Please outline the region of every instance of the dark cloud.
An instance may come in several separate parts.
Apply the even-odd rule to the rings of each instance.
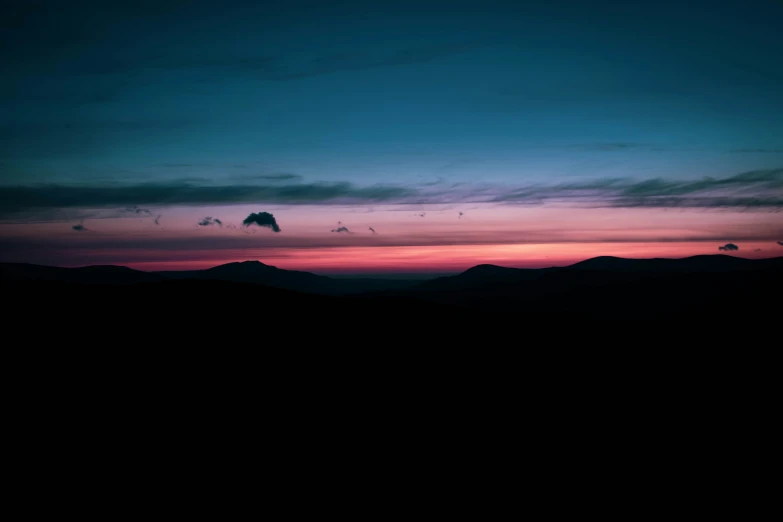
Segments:
[[[740,248],[736,245],[731,243],[729,243],[722,246],[717,247],[721,251],[738,251],[739,249]]]
[[[243,226],[248,227],[254,224],[260,227],[270,228],[272,231],[277,233],[281,231],[281,230],[272,214],[265,212],[260,212],[258,213],[251,213],[248,217],[243,220]]]
[[[211,216],[206,216],[200,221],[198,223],[199,226],[206,226],[217,225],[220,227],[224,226],[223,225],[220,219],[209,217]]]
[[[369,232],[370,230],[373,234],[377,234],[377,233],[374,229],[373,227],[369,227]]]
[[[734,149],[729,152],[736,153],[753,153],[776,154],[783,154],[783,149],[763,149],[760,148],[756,149]]]
[[[88,229],[82,224],[75,224],[77,225],[73,225],[72,228],[73,230],[79,232],[87,231],[90,229]]]
[[[350,230],[346,227],[345,226],[341,226],[336,229],[332,229],[331,232],[340,233],[347,233],[351,234]]]
[[[141,208],[137,206],[132,207],[124,209],[126,210],[124,211],[129,212],[137,214],[142,214],[151,215],[151,211],[149,209]]]

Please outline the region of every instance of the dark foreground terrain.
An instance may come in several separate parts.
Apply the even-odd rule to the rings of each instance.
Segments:
[[[80,339],[91,342],[221,346],[241,342],[247,346],[276,347],[302,344],[324,347],[348,343],[372,346],[389,343],[409,347],[426,343],[445,345],[539,346],[572,343],[591,344],[610,338],[636,345],[669,336],[669,343],[686,342],[728,342],[729,338],[767,336],[770,340],[778,337],[783,289],[783,258],[753,260],[717,255],[680,259],[637,260],[614,258],[595,258],[569,267],[529,270],[480,265],[458,275],[418,283],[404,282],[370,282],[365,292],[356,291],[356,284],[340,295],[337,280],[300,272],[290,272],[259,264],[233,263],[224,267],[239,267],[238,281],[232,281],[230,269],[222,268],[220,278],[140,272],[123,267],[91,267],[68,269],[30,265],[0,265],[7,331],[44,342]],[[280,276],[281,286],[296,286],[300,291],[270,286],[269,267]],[[313,293],[303,292],[302,278],[317,281]],[[254,267],[263,273],[264,284],[252,283]]]

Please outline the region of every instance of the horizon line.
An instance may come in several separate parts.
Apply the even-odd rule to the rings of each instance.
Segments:
[[[434,277],[459,274],[479,266],[491,266],[519,270],[540,270],[550,268],[565,268],[579,264],[589,260],[605,258],[633,260],[681,260],[702,257],[725,257],[755,261],[783,258],[783,256],[773,256],[760,259],[755,259],[721,253],[715,254],[699,254],[682,257],[626,257],[606,255],[589,257],[567,265],[554,265],[543,267],[523,268],[511,266],[506,266],[489,263],[478,263],[462,271],[425,270],[407,271],[338,271],[334,272],[284,269],[263,262],[257,259],[248,259],[241,261],[231,261],[200,269],[168,270],[144,270],[120,264],[103,264],[68,266],[21,262],[0,262],[0,265],[28,265],[54,268],[73,269],[99,267],[117,267],[147,273],[186,272],[199,272],[222,266],[233,264],[251,263],[255,262],[267,266],[290,272],[306,272],[318,275],[354,276],[367,275],[387,275],[391,276],[416,275],[430,275]]]

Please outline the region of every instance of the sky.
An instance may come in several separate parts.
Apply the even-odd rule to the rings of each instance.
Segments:
[[[254,259],[279,267],[328,274],[457,272],[483,262],[515,267],[562,266],[594,256],[669,257],[725,253],[751,258],[783,256],[783,2],[754,0],[717,2],[548,2],[417,2],[179,1],[3,1],[0,16],[0,261],[70,266],[117,264],[145,270],[204,268],[227,262]]]

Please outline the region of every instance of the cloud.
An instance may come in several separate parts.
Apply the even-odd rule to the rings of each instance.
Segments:
[[[55,184],[0,186],[0,217],[7,219],[7,215],[28,212],[41,214],[52,209],[91,209],[140,204],[161,206],[260,203],[297,205],[304,204],[338,205],[345,204],[388,203],[414,205],[470,203],[490,203],[524,205],[556,204],[579,207],[652,208],[709,208],[775,210],[783,210],[783,168],[745,172],[731,177],[686,180],[611,178],[550,185],[522,184],[512,185],[441,182],[434,185],[423,184],[414,186],[388,185],[359,186],[346,182],[320,183],[286,183],[214,185],[189,181],[152,182],[128,185],[59,185]],[[427,213],[421,212],[417,216],[424,217]]]
[[[602,179],[549,186],[531,186],[515,188],[490,196],[490,200],[499,202],[540,204],[557,202],[588,206],[627,208],[645,207],[650,208],[711,208],[776,209],[783,208],[783,168],[750,171],[724,178],[707,177],[695,180],[670,180],[659,178],[636,180],[617,178]]]
[[[160,224],[159,221],[162,216],[163,215],[157,215],[155,219],[154,218],[154,223],[156,226]]]
[[[272,214],[265,212],[260,212],[258,213],[251,213],[248,217],[243,220],[243,226],[248,227],[254,224],[260,227],[270,228],[272,231],[277,233],[281,231],[281,230]]]
[[[614,151],[625,150],[642,147],[644,145],[637,143],[617,142],[611,143],[599,143],[588,146],[587,148],[603,151]]]
[[[258,175],[244,176],[244,179],[253,179],[269,181],[291,181],[298,180],[302,179],[302,176],[294,174],[288,173],[279,173],[277,174],[264,174]]]
[[[199,226],[206,226],[217,225],[220,227],[224,226],[223,225],[220,219],[209,217],[211,216],[206,216],[200,221],[198,223]]]
[[[783,154],[783,148],[779,149],[766,149],[759,148],[755,149],[735,149],[728,151],[734,153],[753,153],[774,154]]]
[[[346,227],[345,226],[341,226],[336,229],[332,229],[331,232],[340,233],[346,233],[351,234],[350,230]]]
[[[359,187],[347,182],[325,183],[307,183],[264,185],[243,184],[231,185],[207,185],[181,181],[177,182],[146,183],[127,185],[64,185],[52,184],[9,186],[0,186],[0,215],[34,209],[71,208],[98,208],[129,204],[134,201],[150,205],[210,205],[266,202],[280,204],[339,204],[355,202],[388,202],[403,201],[417,194],[413,189],[397,186],[378,185]]]
[[[80,232],[89,231],[88,227],[87,229],[83,224],[75,224],[77,225],[73,225],[72,228],[75,231]]]
[[[373,234],[377,234],[377,233],[374,229],[373,227],[369,227],[369,232],[370,230]]]
[[[729,243],[723,246],[719,246],[718,249],[722,251],[738,251],[739,249],[740,248],[736,245],[731,243]]]
[[[249,249],[262,251],[270,258],[289,255],[300,256],[321,248],[367,247],[367,235],[355,234],[314,232],[308,235],[269,233],[263,242],[251,232],[260,230],[254,226],[242,229],[244,233],[160,235],[156,234],[140,235],[107,235],[94,232],[65,234],[0,236],[0,261],[34,262],[44,264],[70,264],[74,265],[124,263],[147,261],[195,261],[208,259],[223,260],[245,256]],[[543,230],[533,223],[519,223],[519,227],[512,230],[466,230],[458,227],[448,230],[422,230],[404,234],[389,233],[372,236],[372,246],[387,247],[445,247],[449,249],[457,245],[524,245],[561,244],[598,246],[663,242],[670,245],[699,242],[709,248],[724,244],[725,238],[730,237],[739,243],[777,245],[773,248],[783,251],[775,242],[782,237],[780,226],[751,228],[735,226],[723,229],[689,230],[681,234],[663,230],[657,235],[631,228],[620,231],[597,229],[572,229],[554,225]],[[64,230],[68,230],[72,223],[63,223]]]
[[[135,205],[132,207],[124,209],[126,210],[124,211],[129,212],[137,214],[142,214],[151,215],[151,211],[149,209],[141,208]]]

